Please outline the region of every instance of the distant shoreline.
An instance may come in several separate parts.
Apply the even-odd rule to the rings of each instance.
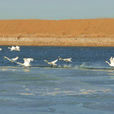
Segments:
[[[102,46],[100,47],[107,46],[114,46],[114,18],[106,18],[104,19],[81,19],[61,20],[43,20],[35,19],[29,20],[31,19],[21,20],[0,20],[0,45],[11,45],[36,46]]]
[[[24,38],[25,37],[21,38],[14,38],[10,37],[6,38],[0,37],[0,44],[1,46],[10,45],[8,46],[12,45],[27,46],[75,46],[90,47],[114,47],[114,38],[53,38],[55,37],[50,38],[46,37],[48,38]]]

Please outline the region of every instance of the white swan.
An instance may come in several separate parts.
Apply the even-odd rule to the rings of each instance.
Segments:
[[[55,60],[50,62],[47,60],[45,60],[43,61],[52,66],[56,66],[57,64],[55,63],[59,60],[57,59]]]
[[[112,57],[109,59],[110,63],[108,61],[104,61],[108,64],[110,65],[108,66],[114,67],[114,58]]]
[[[72,58],[64,58],[58,57],[58,60],[62,60],[66,62],[72,62]]]
[[[29,63],[35,59],[32,58],[26,58],[22,59],[24,60],[24,63],[17,62],[15,61],[19,58],[18,57],[11,59],[5,56],[3,57],[11,62],[13,62],[22,66],[28,67],[32,65]]]
[[[11,46],[13,47],[9,47],[7,48],[11,50],[9,51],[20,51],[20,47],[18,46]]]

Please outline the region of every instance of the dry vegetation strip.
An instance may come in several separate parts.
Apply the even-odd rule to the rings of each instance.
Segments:
[[[48,46],[114,46],[114,19],[81,19],[79,20],[0,20],[0,45],[29,45]]]

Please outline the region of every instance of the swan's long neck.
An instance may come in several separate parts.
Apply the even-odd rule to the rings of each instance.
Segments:
[[[43,60],[47,63],[49,63],[48,60]]]
[[[109,65],[111,64],[107,61],[104,62],[108,63]]]

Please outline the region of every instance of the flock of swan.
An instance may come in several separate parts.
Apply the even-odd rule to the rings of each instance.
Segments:
[[[11,62],[13,62],[19,65],[26,67],[30,67],[32,65],[30,63],[33,61],[35,60],[32,58],[23,58],[23,61],[25,62],[21,63],[17,61],[19,58],[20,57],[10,58],[6,57],[8,56],[4,56],[4,59],[6,59]],[[61,58],[59,55],[58,58],[55,60],[49,62],[48,60],[44,60],[44,62],[45,62],[51,66],[53,67],[58,65],[56,64],[57,62],[58,61],[72,62],[72,58]],[[112,57],[109,59],[109,63],[108,61],[105,61],[109,66],[114,67],[114,57]],[[20,51],[20,47],[18,46],[12,46],[7,48],[11,51]],[[2,51],[2,48],[0,48],[0,51]]]
[[[4,59],[7,59],[9,61],[17,64],[25,67],[29,67],[32,65],[30,63],[35,60],[32,58],[23,58],[23,61],[25,62],[21,63],[17,61],[19,58],[18,56],[14,58],[10,58],[6,56],[4,56]],[[48,60],[44,60],[44,62],[45,62],[51,66],[53,67],[58,65],[56,64],[57,62],[58,61],[72,62],[72,58],[61,58],[60,55],[57,59],[49,62]],[[20,47],[18,46],[12,46],[7,48],[11,51],[20,51]],[[2,48],[0,48],[0,51],[2,51]]]

